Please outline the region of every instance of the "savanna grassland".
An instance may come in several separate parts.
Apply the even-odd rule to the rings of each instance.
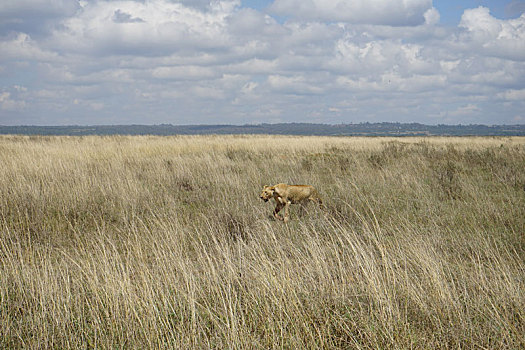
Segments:
[[[178,348],[256,349],[347,348],[366,349],[429,348],[464,348],[517,349],[525,346],[525,138],[357,138],[248,136],[122,137],[39,137],[5,136],[0,137],[0,348]],[[270,217],[274,206],[258,198],[262,185],[280,182],[315,185],[327,208],[291,206],[291,221],[285,224]]]

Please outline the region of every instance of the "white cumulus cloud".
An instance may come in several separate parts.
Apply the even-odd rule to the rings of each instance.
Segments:
[[[486,53],[498,57],[503,57],[517,60],[521,60],[525,59],[525,13],[516,19],[502,20],[496,18],[491,15],[489,9],[485,7],[477,7],[479,8],[465,10],[460,22],[459,26],[465,30],[460,37],[461,43],[471,50],[481,50]]]
[[[416,0],[364,1],[276,0],[267,12],[244,7],[239,0],[140,0],[58,0],[45,9],[45,0],[6,1],[0,4],[0,18],[20,18],[17,22],[2,21],[0,27],[0,124],[213,123],[237,123],[275,121],[355,122],[364,121],[416,121],[430,123],[513,123],[525,108],[525,16],[509,19],[497,19],[484,7],[465,10],[459,26],[443,25],[431,1]],[[31,3],[35,4],[34,13],[26,12]]]
[[[271,7],[272,11],[278,14],[291,16],[295,18],[311,20],[334,21],[356,23],[379,24],[396,26],[417,25],[425,23],[425,13],[432,8],[432,0],[355,0],[351,1],[345,0],[276,0]],[[435,19],[435,13],[426,15],[434,18],[429,18],[430,21]]]

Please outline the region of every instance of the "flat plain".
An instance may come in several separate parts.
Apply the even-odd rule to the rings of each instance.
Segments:
[[[516,349],[525,347],[525,137],[407,138],[245,136],[94,136],[76,137],[0,136],[0,348],[185,348],[250,349],[353,348],[360,349],[437,348]],[[279,183],[315,185],[327,208],[291,206],[291,222],[285,224],[270,217],[274,205],[258,199],[262,186]]]

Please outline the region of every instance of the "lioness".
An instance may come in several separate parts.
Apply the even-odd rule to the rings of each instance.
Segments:
[[[289,205],[307,201],[312,201],[318,203],[322,208],[322,201],[319,196],[317,191],[313,186],[307,185],[289,185],[280,183],[274,186],[264,186],[260,198],[266,202],[273,197],[276,203],[276,206],[273,212],[273,216],[277,219],[286,222],[289,220]],[[278,214],[283,207],[285,208],[285,214],[283,218]]]

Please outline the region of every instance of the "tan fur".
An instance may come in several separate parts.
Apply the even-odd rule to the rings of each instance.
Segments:
[[[302,202],[311,201],[315,202],[322,206],[322,202],[317,191],[313,186],[307,185],[289,185],[281,183],[274,186],[264,186],[260,198],[267,201],[273,197],[276,203],[276,206],[273,213],[274,217],[279,220],[284,220],[286,223],[289,219],[289,208],[290,204],[294,204]],[[285,214],[283,219],[278,213],[284,206]]]

